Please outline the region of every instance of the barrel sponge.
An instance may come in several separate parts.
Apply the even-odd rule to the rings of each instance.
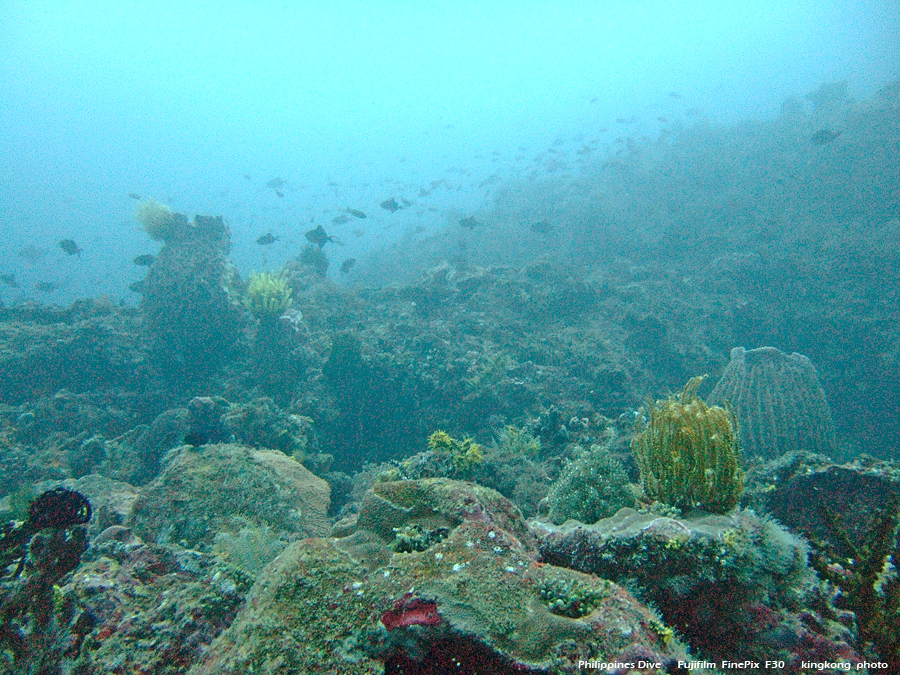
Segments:
[[[763,347],[747,351],[742,346],[732,349],[730,362],[708,399],[712,403],[729,402],[737,416],[741,446],[746,455],[774,459],[790,451],[805,451],[832,454],[836,447],[836,434],[830,410],[814,366],[807,357],[797,353],[788,355],[773,347]]]

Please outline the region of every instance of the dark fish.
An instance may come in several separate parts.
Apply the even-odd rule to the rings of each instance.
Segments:
[[[19,251],[17,255],[32,264],[44,258],[47,252],[46,250],[38,248],[33,245],[28,245]]]
[[[134,265],[150,267],[155,261],[155,256],[151,254],[144,254],[137,256],[133,260]]]
[[[815,145],[824,145],[831,142],[841,135],[841,131],[836,132],[831,130],[832,129],[825,128],[813,134],[810,139],[811,143]]]
[[[282,191],[276,189],[275,192],[276,196],[280,198],[283,198],[284,195]]]
[[[270,232],[257,238],[256,243],[260,245],[269,245],[273,243],[278,240],[278,237],[274,236]]]
[[[365,213],[359,210],[348,208],[346,212],[357,218],[363,219],[368,217]]]
[[[547,234],[555,229],[553,225],[547,220],[543,220],[538,222],[534,223],[530,226],[531,231],[541,234]]]
[[[273,189],[277,191],[284,187],[284,180],[280,177],[275,177],[266,183],[266,187]]]
[[[208,436],[200,432],[190,432],[184,435],[182,440],[185,445],[198,446],[202,446],[208,444],[209,440]]]
[[[348,258],[342,262],[339,269],[342,274],[348,274],[356,262],[355,258]]]
[[[412,206],[412,202],[404,198],[401,199],[401,200],[404,206],[407,207]]]
[[[321,249],[327,242],[334,242],[333,238],[327,235],[323,227],[320,225],[315,229],[307,231],[305,234],[306,239],[315,244]]]
[[[676,99],[680,99],[681,97],[681,95],[677,92],[672,91],[672,92],[668,93],[669,97]]]
[[[347,215],[341,214],[332,219],[332,224],[339,225],[349,222],[350,218]]]
[[[34,284],[34,288],[39,291],[44,292],[52,292],[57,290],[61,287],[59,283],[53,282],[39,281]]]
[[[128,197],[135,200],[141,200],[141,196],[136,193],[129,193]]]
[[[244,174],[244,176],[243,176],[246,181],[251,181],[251,176],[248,174]]]
[[[63,250],[68,256],[76,255],[80,256],[82,249],[78,247],[75,241],[71,239],[63,239],[58,242],[59,248]]]
[[[9,287],[14,288],[18,288],[19,286],[15,278],[15,274],[2,274],[0,277],[0,282]]]
[[[473,229],[480,224],[473,215],[460,220],[459,225],[464,228]]]
[[[384,201],[380,203],[380,207],[393,213],[402,208],[393,197],[389,199]]]

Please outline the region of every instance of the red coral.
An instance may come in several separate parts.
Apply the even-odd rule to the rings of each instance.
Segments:
[[[403,628],[415,625],[435,626],[441,623],[442,619],[437,610],[437,605],[435,601],[428,601],[413,597],[409,592],[396,602],[392,609],[385,611],[380,619],[388,631],[397,628]]]

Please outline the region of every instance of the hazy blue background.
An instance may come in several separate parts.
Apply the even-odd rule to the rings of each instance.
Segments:
[[[234,232],[232,257],[243,271],[275,267],[296,252],[310,223],[323,225],[347,245],[325,247],[335,264],[375,246],[390,246],[413,227],[426,233],[478,208],[492,197],[484,178],[525,164],[559,138],[586,137],[612,144],[617,119],[635,118],[629,133],[658,133],[658,118],[723,123],[776,116],[785,97],[805,94],[825,82],[847,79],[853,96],[867,96],[900,74],[900,12],[895,2],[760,1],[736,2],[122,2],[4,1],[0,15],[0,274],[14,274],[21,288],[0,287],[4,303],[32,297],[54,302],[103,293],[136,301],[126,286],[145,274],[130,259],[157,248],[134,223],[132,193],[156,198],[183,212],[224,216]],[[370,218],[332,227],[331,219],[347,206],[364,210]],[[377,204],[391,196],[415,200],[415,206],[391,215]],[[81,257],[67,257],[56,245],[64,237],[73,237],[84,250]],[[38,280],[60,283],[64,289],[44,295],[32,287]],[[17,253],[29,244],[47,254],[29,262]],[[281,239],[266,250],[254,240],[270,230]],[[264,184],[276,175],[285,180],[282,199]],[[426,197],[417,194],[434,181],[444,181]]]

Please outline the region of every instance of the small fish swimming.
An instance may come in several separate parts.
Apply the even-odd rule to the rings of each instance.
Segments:
[[[136,256],[133,260],[134,265],[149,267],[155,262],[155,256],[151,254],[144,254]]]
[[[321,249],[326,243],[335,241],[334,238],[327,235],[323,227],[319,224],[315,229],[307,231],[305,234],[305,238],[314,244],[316,244]]]
[[[134,200],[141,200],[141,196],[139,194],[135,193],[131,192],[133,193],[129,193],[128,197]]]
[[[366,214],[360,210],[348,208],[346,212],[357,218],[363,219],[368,218]]]
[[[285,182],[281,177],[275,177],[266,183],[266,187],[270,188],[277,191],[281,190],[284,186]]]
[[[341,214],[332,219],[332,224],[339,225],[349,222],[350,218],[345,214]]]
[[[460,220],[459,225],[464,228],[472,229],[481,224],[476,220],[475,216],[470,216]]]
[[[339,269],[342,274],[346,274],[350,272],[356,261],[355,258],[348,258],[342,262]]]
[[[833,141],[843,133],[840,131],[836,132],[828,128],[824,128],[815,133],[811,136],[810,140],[813,145],[819,145],[819,146],[827,144]]]
[[[17,255],[32,264],[37,262],[45,257],[47,253],[47,250],[38,248],[33,245],[29,245],[19,250]]]
[[[14,288],[20,288],[15,278],[15,274],[2,274],[0,277],[0,282],[9,287]]]
[[[402,208],[393,197],[380,203],[380,207],[393,213]]]
[[[63,250],[68,256],[77,255],[80,257],[82,250],[80,247],[78,247],[75,241],[71,239],[63,239],[58,242],[59,248]]]
[[[281,190],[275,190],[275,193],[277,197],[282,198],[285,196]]]
[[[61,285],[56,282],[39,281],[34,284],[34,288],[39,291],[44,292],[52,292],[57,290],[61,288]]]
[[[534,223],[530,226],[531,231],[541,234],[547,234],[555,229],[553,225],[546,219],[541,221]]]
[[[256,243],[260,245],[270,245],[279,239],[278,237],[274,235],[270,232],[261,236],[256,239]]]

